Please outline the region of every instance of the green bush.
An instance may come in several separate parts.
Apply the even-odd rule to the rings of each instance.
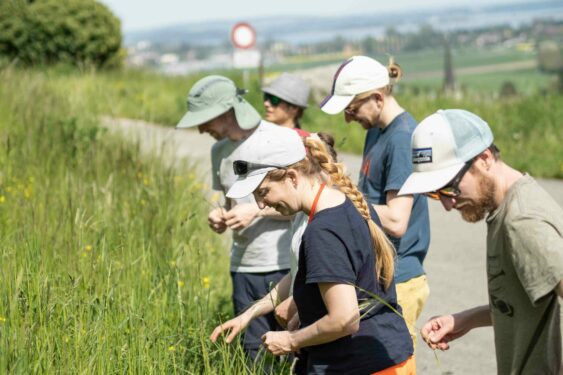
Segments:
[[[28,65],[61,63],[82,66],[102,67],[119,65],[122,38],[119,19],[115,17],[107,7],[93,0],[39,0],[31,2],[20,0],[7,0],[0,3],[0,54]]]

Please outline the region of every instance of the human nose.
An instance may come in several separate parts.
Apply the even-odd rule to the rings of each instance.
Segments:
[[[261,197],[256,194],[254,194],[254,197],[257,204],[260,209],[264,209],[266,206],[262,197]]]
[[[454,206],[456,202],[455,199],[455,198],[444,196],[440,194],[440,200],[443,206],[446,210],[446,211],[450,211]]]

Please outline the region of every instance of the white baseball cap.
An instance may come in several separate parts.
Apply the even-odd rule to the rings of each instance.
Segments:
[[[325,113],[333,115],[342,112],[352,101],[356,95],[387,86],[390,82],[389,72],[387,68],[377,61],[367,56],[355,56],[341,64],[334,76],[331,92],[321,103],[320,106]]]
[[[451,109],[449,110],[440,110],[424,119],[414,130],[411,142],[413,171],[401,188],[398,195],[405,195],[435,191],[447,185],[458,173],[466,163],[484,151],[493,144],[493,135],[488,124],[475,114],[461,109]]]
[[[289,166],[303,160],[306,156],[306,150],[302,139],[295,130],[289,128],[278,126],[268,122],[263,121],[250,137],[244,141],[240,147],[240,159],[233,162],[233,167],[238,177],[227,193],[226,197],[237,199],[242,198],[253,193],[266,176],[269,171]]]

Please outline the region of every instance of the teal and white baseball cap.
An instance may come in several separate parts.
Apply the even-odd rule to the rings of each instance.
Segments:
[[[232,80],[226,77],[217,75],[211,75],[203,78],[194,84],[189,92],[187,100],[188,111],[183,117],[175,128],[189,128],[203,124],[223,114],[233,107],[239,127],[243,129],[249,129],[253,128],[259,124],[261,118],[257,111],[242,96],[246,91],[242,89],[238,89]]]
[[[465,110],[456,109],[440,110],[424,119],[414,130],[411,141],[413,172],[405,182],[397,195],[405,195],[435,191],[445,186],[453,179],[466,163],[484,151],[493,144],[493,134],[488,124],[478,116]]]

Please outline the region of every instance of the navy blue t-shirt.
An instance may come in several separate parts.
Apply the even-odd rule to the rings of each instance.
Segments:
[[[412,172],[411,153],[411,137],[417,123],[409,113],[403,112],[394,119],[385,129],[373,128],[368,130],[365,142],[362,166],[360,172],[358,187],[370,204],[381,205],[386,204],[386,192],[394,190],[398,191]],[[412,278],[424,274],[422,264],[428,250],[430,239],[430,231],[427,198],[420,194],[415,194],[411,213],[406,233],[400,238],[389,236],[397,250],[398,260],[395,277],[395,282],[404,282]]]
[[[385,291],[375,276],[375,256],[368,225],[350,200],[346,199],[343,204],[319,211],[307,227],[302,238],[299,257],[299,266],[294,285],[294,299],[297,306],[302,328],[312,324],[328,313],[317,283],[335,283],[352,284],[382,298],[399,311],[394,283]],[[404,320],[384,304],[374,302],[375,307],[360,321],[359,332],[328,343],[305,348],[308,354],[307,374],[370,374],[398,364],[409,358],[413,352],[412,340]],[[372,297],[356,288],[356,292],[359,304]]]

